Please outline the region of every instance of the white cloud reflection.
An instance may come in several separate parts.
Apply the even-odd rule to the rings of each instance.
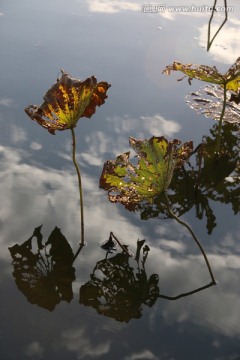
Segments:
[[[156,114],[152,116],[142,116],[141,118],[144,122],[144,126],[145,130],[155,136],[163,136],[172,137],[175,133],[179,132],[181,128],[180,124],[172,120],[167,119],[160,115],[160,114]]]
[[[87,146],[88,151],[86,152],[81,153],[81,158],[87,163],[92,166],[102,166],[103,162],[102,155],[106,153],[108,148],[111,148],[111,139],[107,137],[105,133],[101,131],[96,131],[98,132],[91,133],[90,135],[86,136],[86,140]]]
[[[109,126],[114,129],[114,133],[110,133],[109,136],[105,133],[101,131],[93,132],[86,137],[86,141],[88,145],[87,152],[82,152],[81,157],[87,165],[96,166],[102,166],[106,159],[106,154],[110,148],[113,155],[117,156],[125,151],[129,151],[129,136],[134,135],[135,138],[142,139],[147,139],[153,136],[165,136],[170,139],[171,139],[180,131],[181,127],[178,123],[170,119],[166,119],[166,118],[157,113],[157,114],[146,116],[141,116],[138,118],[131,117],[129,114],[122,117],[117,116],[109,117],[105,120],[109,121]],[[62,157],[66,157],[63,153]]]
[[[76,353],[78,359],[83,359],[86,357],[96,358],[104,355],[108,353],[110,349],[111,342],[108,340],[104,342],[97,343],[97,340],[93,338],[92,342],[86,335],[83,327],[78,329],[74,329],[68,330],[63,332],[62,337],[62,341],[65,347],[69,350]]]
[[[22,128],[18,126],[14,125],[11,125],[10,128],[10,139],[13,144],[19,144],[25,142],[27,139],[27,135],[26,131]]]
[[[15,243],[23,242],[28,239],[31,235],[35,227],[39,226],[43,223],[43,233],[49,235],[55,226],[59,226],[65,236],[72,241],[73,249],[76,249],[79,242],[80,232],[79,198],[77,182],[77,178],[74,171],[62,170],[58,170],[41,166],[35,163],[31,164],[25,162],[30,159],[29,153],[9,147],[0,146],[0,179],[1,183],[0,190],[1,203],[0,212],[0,222],[1,236],[0,241],[1,251],[0,256],[1,260],[5,261],[11,257],[7,248]],[[98,248],[100,243],[106,239],[111,231],[118,233],[120,224],[124,222],[124,225],[121,230],[121,239],[126,239],[131,238],[134,243],[139,235],[139,229],[122,217],[117,207],[112,204],[108,203],[106,193],[99,189],[98,178],[91,178],[82,171],[82,178],[84,189],[85,222],[86,240],[88,244],[88,248]],[[93,252],[91,256],[95,256]]]
[[[42,145],[40,143],[36,142],[34,142],[34,141],[30,143],[30,148],[33,150],[37,150],[35,151],[42,149]]]
[[[88,0],[89,11],[92,12],[110,13],[110,14],[119,12],[124,11],[138,11],[140,12],[141,7],[139,3],[138,2],[130,1],[108,0],[103,0],[105,1],[99,0]]]
[[[0,105],[6,107],[11,107],[15,104],[14,103],[13,99],[9,98],[0,98]]]
[[[1,236],[0,241],[1,250],[0,257],[2,261],[8,260],[8,272],[11,272],[8,247],[12,245],[23,241],[30,237],[35,227],[43,224],[43,235],[49,235],[55,225],[60,227],[67,239],[71,239],[71,245],[75,248],[79,241],[80,225],[77,186],[77,180],[74,172],[39,167],[35,164],[27,164],[24,159],[29,157],[21,150],[0,146],[0,178],[1,182],[0,193],[1,198],[0,219]],[[153,234],[148,234],[145,223],[131,223],[131,214],[127,212],[125,217],[116,205],[107,202],[106,194],[98,189],[98,178],[89,177],[83,170],[83,178],[85,201],[85,211],[88,258],[89,264],[96,264],[96,251],[99,247],[99,243],[107,238],[111,230],[124,242],[130,245],[130,249],[136,249],[136,240],[145,238],[151,249],[146,264],[147,274],[156,273],[160,275],[160,284],[161,294],[173,296],[183,292],[192,290],[209,282],[210,278],[202,256],[186,252],[192,241],[181,226],[173,221],[152,221]],[[226,336],[235,336],[240,337],[240,307],[239,298],[240,294],[238,274],[240,267],[240,259],[238,241],[239,228],[226,232],[208,255],[216,277],[220,281],[220,285],[197,294],[182,301],[169,302],[159,300],[149,313],[149,326],[153,331],[158,328],[159,316],[163,316],[167,324],[192,324],[209,328],[219,334]],[[95,357],[106,354],[110,351],[110,341],[106,341],[92,344],[87,335],[82,328],[69,330],[63,333],[64,344],[68,349],[77,353],[79,359],[88,356]],[[28,353],[42,348],[32,345]],[[98,137],[100,143],[105,140],[101,133]],[[102,143],[102,152],[107,151]]]
[[[111,125],[115,130],[117,134],[122,134],[123,138],[125,133],[129,134],[134,132],[134,136],[140,138],[147,138],[151,136],[167,136],[171,137],[181,129],[180,124],[170,119],[168,119],[157,113],[156,114],[145,116],[141,116],[138,118],[134,118],[127,114],[123,117],[115,116],[107,119]],[[138,130],[140,127],[141,131]]]
[[[237,27],[236,25],[232,27],[233,23],[230,19],[218,34],[214,41],[212,45],[210,54],[214,60],[226,64],[233,64],[240,55],[240,47],[239,30],[240,22]],[[198,28],[199,34],[199,45],[205,47],[207,43],[207,24],[206,24]],[[213,25],[211,28],[211,36],[213,36],[218,29],[218,25]]]
[[[240,267],[240,258],[238,242],[239,227],[227,232],[217,244],[216,242],[212,251],[207,251],[207,255],[213,270],[215,277],[219,281],[219,285],[212,287],[187,298],[183,301],[167,301],[163,310],[160,299],[159,306],[151,315],[149,319],[149,324],[154,332],[155,328],[156,330],[158,319],[157,313],[162,316],[167,324],[172,325],[177,323],[188,326],[190,323],[210,329],[221,335],[232,337],[240,337],[240,305],[239,301],[240,291],[238,284],[239,280],[238,275]],[[165,239],[158,240],[159,248],[154,249],[149,256],[148,271],[155,271],[160,274],[163,281],[160,285],[162,294],[170,296],[175,296],[193,290],[210,282],[210,278],[202,254],[196,255],[186,253],[187,249],[186,245],[190,246],[192,239],[186,239],[186,232],[185,237],[178,225],[173,222],[171,229],[163,225]],[[174,228],[178,239],[177,241],[167,235],[172,233]],[[182,246],[185,247],[185,253],[182,252]],[[159,259],[164,259],[162,265]],[[171,240],[168,247],[167,240]],[[230,237],[232,242],[227,241]],[[179,228],[180,234],[177,233]]]
[[[138,353],[134,353],[131,355],[126,357],[125,356],[123,360],[157,360],[161,359],[159,357],[154,355],[151,351],[147,350],[145,350],[143,351]]]
[[[38,341],[33,341],[33,342],[29,344],[26,348],[25,353],[27,357],[42,358],[44,353],[44,349],[40,344]]]

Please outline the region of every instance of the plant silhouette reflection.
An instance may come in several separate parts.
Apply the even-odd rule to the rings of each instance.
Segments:
[[[175,296],[160,294],[158,274],[153,274],[148,277],[145,267],[149,254],[150,249],[144,240],[138,240],[135,258],[125,251],[118,253],[110,258],[105,258],[97,262],[88,282],[81,286],[79,301],[81,305],[94,307],[100,315],[112,318],[121,322],[128,322],[132,319],[138,319],[142,316],[144,305],[151,308],[159,298],[170,300],[176,300],[203,290],[216,284],[212,282],[206,285]],[[74,255],[70,245],[57,226],[51,233],[44,245],[40,225],[34,231],[31,237],[20,245],[16,244],[9,248],[13,261],[13,276],[19,291],[25,295],[29,303],[35,304],[52,312],[61,301],[71,302],[73,298],[72,282],[76,280],[75,269],[72,265],[80,251]],[[106,249],[107,254],[111,253]]]
[[[79,303],[86,306],[91,306],[100,314],[114,319],[121,322],[128,322],[132,319],[139,319],[142,315],[144,306],[152,307],[156,302],[160,298],[168,300],[177,300],[180,298],[188,296],[206,289],[217,284],[215,282],[211,282],[206,285],[175,296],[171,296],[160,294],[159,281],[159,275],[153,274],[148,278],[145,268],[145,265],[150,249],[145,243],[145,240],[138,240],[135,258],[135,268],[129,264],[130,257],[124,252],[118,254],[108,259],[106,258],[98,262],[95,266],[88,282],[81,286],[79,296]]]
[[[74,255],[72,250],[68,242],[61,232],[59,228],[55,227],[44,245],[42,242],[43,237],[41,233],[41,226],[34,230],[33,235],[21,245],[16,244],[9,248],[13,261],[12,263],[14,269],[13,274],[17,287],[26,297],[29,302],[52,311],[61,301],[71,302],[73,296],[72,283],[75,279],[75,270],[72,266]],[[36,243],[33,239],[36,238]]]
[[[159,289],[158,284],[159,278],[157,274],[152,274],[148,279],[144,266],[146,255],[146,248],[143,254],[143,260],[139,267],[139,261],[136,261],[137,267],[133,268],[129,263],[130,256],[124,252],[117,254],[111,258],[98,261],[94,268],[89,281],[80,287],[80,304],[91,306],[96,309],[98,313],[115,319],[122,322],[129,322],[132,318],[139,319],[142,315],[143,305],[150,307],[155,303],[159,295]]]
[[[218,129],[217,122],[210,130],[210,136],[204,136],[202,144],[197,149],[187,162],[180,169],[175,169],[170,187],[168,196],[171,207],[176,215],[180,217],[195,207],[196,217],[201,220],[205,217],[207,230],[210,235],[217,224],[217,220],[211,207],[210,201],[220,202],[224,204],[231,204],[233,212],[235,215],[239,212],[240,196],[239,178],[240,173],[239,160],[239,125],[226,123],[222,127],[221,150],[217,157],[215,154],[215,147]],[[168,218],[169,214],[164,199],[164,195],[160,194],[154,198],[153,204],[142,202],[137,205],[134,210],[140,212],[141,219],[146,220],[152,218]]]

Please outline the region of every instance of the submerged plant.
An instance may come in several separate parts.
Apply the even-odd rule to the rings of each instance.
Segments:
[[[100,180],[100,187],[108,191],[109,200],[116,203],[118,202],[124,205],[126,209],[133,211],[138,209],[139,204],[153,204],[155,198],[161,196],[170,217],[175,219],[179,223],[187,228],[203,255],[211,277],[212,283],[216,283],[209,262],[201,244],[188,224],[183,221],[172,211],[167,192],[173,177],[174,169],[181,167],[193,152],[193,146],[192,141],[187,142],[180,146],[181,142],[176,139],[169,141],[164,137],[153,137],[148,140],[140,140],[130,137],[129,140],[130,146],[134,149],[137,154],[138,161],[136,165],[129,161],[130,151],[120,155],[114,160],[105,162]]]
[[[54,135],[56,130],[60,130],[61,131],[69,129],[71,130],[72,138],[72,159],[77,172],[79,188],[80,198],[81,226],[81,245],[84,245],[84,226],[83,203],[83,196],[80,169],[76,161],[76,139],[74,129],[76,126],[79,119],[83,117],[89,118],[96,112],[96,106],[101,106],[107,97],[106,92],[111,85],[106,82],[101,82],[97,83],[97,79],[94,76],[90,77],[83,81],[72,78],[63,70],[61,70],[61,77],[57,81],[47,92],[43,97],[44,101],[42,106],[30,105],[24,110],[30,118]]]
[[[218,136],[217,140],[216,153],[218,154],[220,150],[220,142],[222,126],[223,121],[224,117],[227,100],[227,90],[238,93],[240,89],[240,56],[225,74],[220,74],[215,66],[211,67],[205,65],[189,64],[183,64],[179,62],[175,62],[171,65],[166,66],[163,72],[168,75],[173,71],[179,71],[185,74],[189,79],[190,85],[193,78],[221,86],[223,89],[223,103],[221,112],[219,120],[219,125]]]

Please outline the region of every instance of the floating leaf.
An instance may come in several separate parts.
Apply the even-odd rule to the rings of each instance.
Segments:
[[[129,142],[130,146],[137,152],[138,163],[136,167],[129,161],[130,151],[119,156],[113,161],[107,161],[104,166],[100,180],[100,187],[108,191],[109,199],[112,202],[118,202],[123,203],[125,207],[130,208],[141,201],[145,200],[151,203],[154,197],[167,190],[172,178],[175,167],[181,165],[189,156],[192,151],[192,141],[184,143],[180,148],[180,141],[176,139],[169,141],[163,137],[153,137],[148,140],[140,140],[130,137]]]
[[[107,97],[106,92],[111,85],[106,82],[97,83],[97,79],[93,76],[83,81],[69,77],[70,76],[61,69],[62,74],[60,79],[49,89],[43,98],[44,100],[43,104],[39,107],[35,105],[29,105],[25,110],[28,116],[33,120],[39,123],[43,127],[47,129],[52,134],[54,134],[56,130],[63,130],[73,128],[76,126],[78,120],[82,117],[90,118],[96,112],[96,106],[101,106]]]
[[[220,120],[221,115],[222,111],[222,105],[224,97],[223,90],[218,86],[208,85],[202,88],[201,88],[196,92],[194,92],[186,96],[185,100],[188,105],[199,113],[201,113],[207,117],[212,118],[216,120]],[[240,105],[236,104],[236,102],[231,101],[233,95],[228,90],[227,94],[227,98],[224,116],[223,121],[231,123],[240,123]]]
[[[203,81],[209,82],[215,84],[222,85],[226,85],[226,90],[231,90],[235,92],[240,89],[240,56],[236,61],[231,67],[224,75],[218,72],[217,68],[215,66],[211,67],[205,65],[191,64],[183,64],[179,62],[175,62],[171,65],[166,66],[163,72],[169,75],[173,71],[179,71],[183,73],[188,76],[190,80],[194,78]]]

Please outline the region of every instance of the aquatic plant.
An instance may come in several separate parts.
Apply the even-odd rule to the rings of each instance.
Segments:
[[[219,125],[217,141],[216,146],[216,153],[219,154],[220,148],[220,143],[222,127],[225,111],[227,100],[227,90],[238,93],[240,89],[240,56],[225,74],[220,74],[215,66],[211,67],[205,65],[191,64],[184,64],[175,61],[172,65],[168,65],[163,71],[163,73],[170,74],[174,71],[179,71],[185,74],[183,78],[178,80],[180,81],[187,76],[188,78],[189,84],[191,84],[191,80],[195,78],[196,79],[221,86],[223,89],[223,100],[221,114],[219,120]]]
[[[61,131],[69,129],[71,130],[72,138],[72,159],[77,172],[80,197],[81,234],[81,245],[84,245],[84,217],[82,184],[80,170],[76,160],[76,139],[74,129],[76,126],[79,119],[83,117],[89,118],[96,112],[96,106],[101,106],[107,97],[106,92],[111,85],[106,82],[97,82],[97,79],[93,76],[88,78],[83,81],[71,77],[63,70],[61,70],[61,76],[52,86],[43,97],[44,101],[41,106],[29,105],[25,110],[28,116],[52,134],[57,130]]]

